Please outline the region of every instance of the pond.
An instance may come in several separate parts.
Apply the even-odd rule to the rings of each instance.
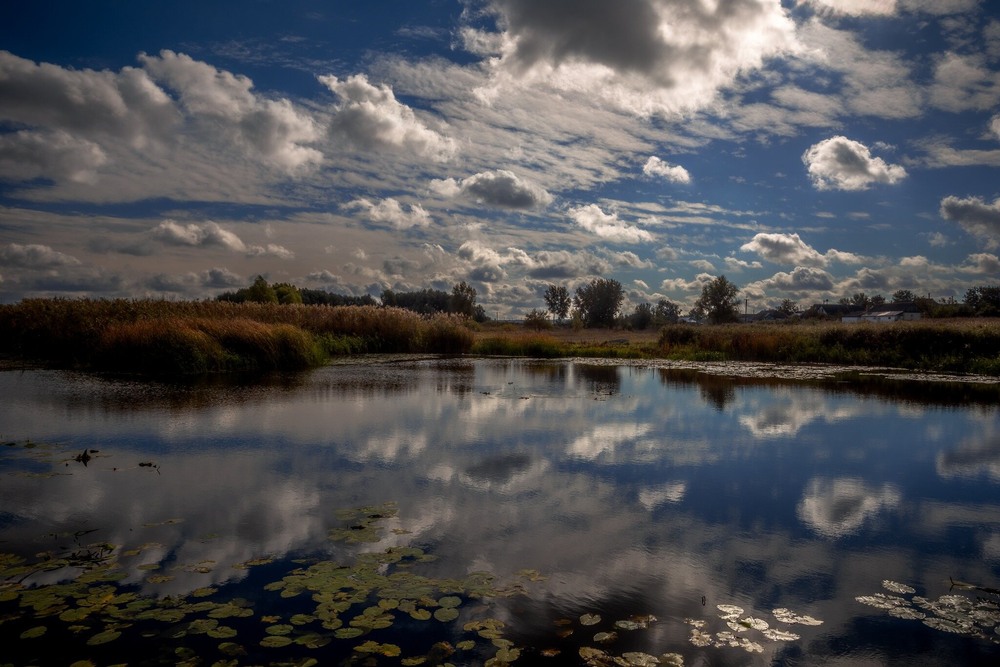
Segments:
[[[623,365],[598,362],[404,357],[348,360],[303,374],[211,383],[174,384],[110,379],[61,371],[6,370],[0,376],[0,665],[107,664],[637,665],[1000,664],[1000,402],[996,386],[801,369],[782,373],[756,367]]]

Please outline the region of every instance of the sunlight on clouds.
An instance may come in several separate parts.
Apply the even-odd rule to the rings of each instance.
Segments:
[[[359,198],[345,204],[344,208],[348,210],[357,210],[363,212],[370,221],[389,223],[393,228],[401,230],[417,227],[426,227],[432,222],[430,214],[418,204],[410,204],[405,208],[394,198],[389,197],[377,203],[365,198]]]
[[[80,261],[74,257],[57,251],[46,245],[34,244],[23,245],[13,243],[0,246],[0,264],[7,268],[42,269],[64,266],[80,265]]]
[[[815,144],[803,154],[802,159],[808,169],[809,175],[815,187],[820,190],[864,190],[874,183],[895,184],[908,176],[903,166],[888,164],[881,158],[873,157],[865,145],[842,136],[836,136]]]
[[[659,158],[655,156],[651,156],[646,162],[643,167],[643,173],[647,176],[651,177],[655,176],[660,177],[670,182],[686,184],[691,183],[691,178],[689,173],[684,167],[677,165],[670,165]]]
[[[532,0],[495,0],[492,5],[503,31],[502,55],[490,61],[495,77],[485,95],[495,97],[504,86],[546,84],[567,91],[586,91],[591,95],[637,115],[670,114],[699,109],[712,101],[720,89],[733,84],[739,74],[761,67],[766,59],[789,54],[798,49],[794,24],[778,0],[737,0],[717,4],[692,3],[687,0],[631,0],[612,4],[597,0],[557,0],[540,4]]]
[[[21,130],[0,135],[0,178],[12,181],[27,181],[38,178],[51,178],[56,181],[67,180],[79,183],[93,183],[97,181],[97,171],[107,160],[107,155],[98,144],[88,140],[75,137],[62,130],[45,131]]]
[[[891,16],[897,12],[897,0],[799,0],[798,5],[808,4],[820,11],[827,11],[838,14],[844,14],[854,16]]]
[[[357,74],[342,80],[332,75],[318,76],[319,81],[339,98],[340,102],[330,123],[330,132],[333,137],[364,149],[388,148],[407,151],[436,160],[448,160],[456,153],[456,144],[453,140],[430,128],[420,120],[412,109],[397,100],[391,88],[385,84],[378,86],[369,83],[366,74]]]
[[[874,519],[880,514],[898,507],[902,500],[901,494],[894,486],[887,484],[877,487],[870,485],[859,479],[849,478],[828,479],[816,477],[810,481],[796,510],[798,516],[807,526],[826,538],[840,538],[858,532],[866,522]]]
[[[966,232],[984,239],[993,247],[1000,241],[1000,198],[991,203],[987,203],[980,197],[961,198],[954,196],[949,196],[942,199],[940,206],[940,215],[946,220],[957,222]]]
[[[606,214],[597,204],[589,204],[570,209],[567,214],[578,226],[602,238],[612,241],[627,243],[639,243],[653,240],[653,236],[649,232],[627,224],[619,219],[617,213]]]
[[[553,197],[541,187],[518,176],[509,170],[500,169],[495,171],[479,173],[459,181],[453,178],[431,180],[430,188],[441,196],[452,198],[461,196],[479,203],[513,209],[528,209],[544,207],[552,202]]]

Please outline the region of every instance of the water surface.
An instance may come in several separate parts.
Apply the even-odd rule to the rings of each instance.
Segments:
[[[0,589],[0,645],[16,645],[15,664],[92,659],[95,664],[193,659],[258,664],[313,658],[326,665],[367,658],[378,664],[473,664],[517,658],[516,664],[582,664],[581,646],[642,663],[638,654],[673,654],[686,665],[827,664],[845,665],[998,664],[996,588],[1000,587],[1000,411],[988,392],[970,395],[958,385],[779,381],[664,368],[573,362],[410,358],[346,362],[302,374],[243,383],[191,384],[138,383],[56,371],[6,371],[0,377],[0,551],[34,561],[108,546],[116,577],[99,583],[108,606],[73,622],[82,595],[30,608],[20,588]],[[340,638],[316,616],[323,590],[282,598],[281,579],[297,568],[315,574],[332,561],[350,575],[360,553],[398,549],[371,571],[398,578],[419,576],[432,589],[416,607],[459,611],[425,619],[371,582],[338,615],[344,626],[383,601],[384,622],[357,637]],[[126,621],[127,594],[187,604],[180,619]],[[235,598],[253,613],[224,622],[236,635],[214,639],[203,632],[211,605],[194,606],[199,598],[219,606]],[[29,575],[21,585],[41,589],[88,572],[78,561],[73,566]],[[327,642],[262,645],[275,626],[290,640],[317,633]],[[399,647],[400,655],[384,655],[354,651],[366,642]],[[503,623],[499,637],[481,626],[484,618]],[[476,589],[468,577],[489,574],[489,586]],[[107,631],[121,633],[112,642],[87,642]],[[243,649],[230,655],[219,647],[227,642]],[[441,657],[445,640],[455,653]]]

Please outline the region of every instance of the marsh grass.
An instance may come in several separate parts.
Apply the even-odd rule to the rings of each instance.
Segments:
[[[149,300],[100,300],[32,299],[0,307],[0,354],[61,366],[144,374],[190,374],[238,371],[261,371],[304,368],[315,365],[334,355],[373,352],[463,353],[472,348],[473,336],[462,318],[452,315],[425,317],[404,309],[369,306],[290,305],[216,302],[173,302]]]

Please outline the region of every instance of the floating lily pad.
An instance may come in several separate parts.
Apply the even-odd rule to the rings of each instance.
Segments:
[[[31,639],[40,637],[44,635],[47,631],[47,626],[36,626],[22,632],[20,635],[20,639]]]
[[[279,648],[287,646],[291,644],[293,640],[289,636],[275,635],[269,635],[260,641],[261,646],[269,648]]]
[[[453,608],[440,608],[435,611],[433,615],[435,619],[441,622],[449,622],[458,618],[459,614],[458,610]]]
[[[902,594],[911,594],[915,593],[915,589],[904,584],[889,580],[883,580],[882,585],[885,589],[893,593]]]
[[[237,631],[233,628],[228,626],[222,626],[220,625],[207,631],[207,636],[217,639],[225,639],[234,637],[237,635]]]
[[[86,643],[91,646],[100,645],[116,640],[121,636],[121,632],[117,630],[107,630],[91,637]]]
[[[601,616],[597,614],[592,614],[588,613],[580,616],[579,620],[582,625],[586,626],[590,626],[595,625],[601,622]]]

